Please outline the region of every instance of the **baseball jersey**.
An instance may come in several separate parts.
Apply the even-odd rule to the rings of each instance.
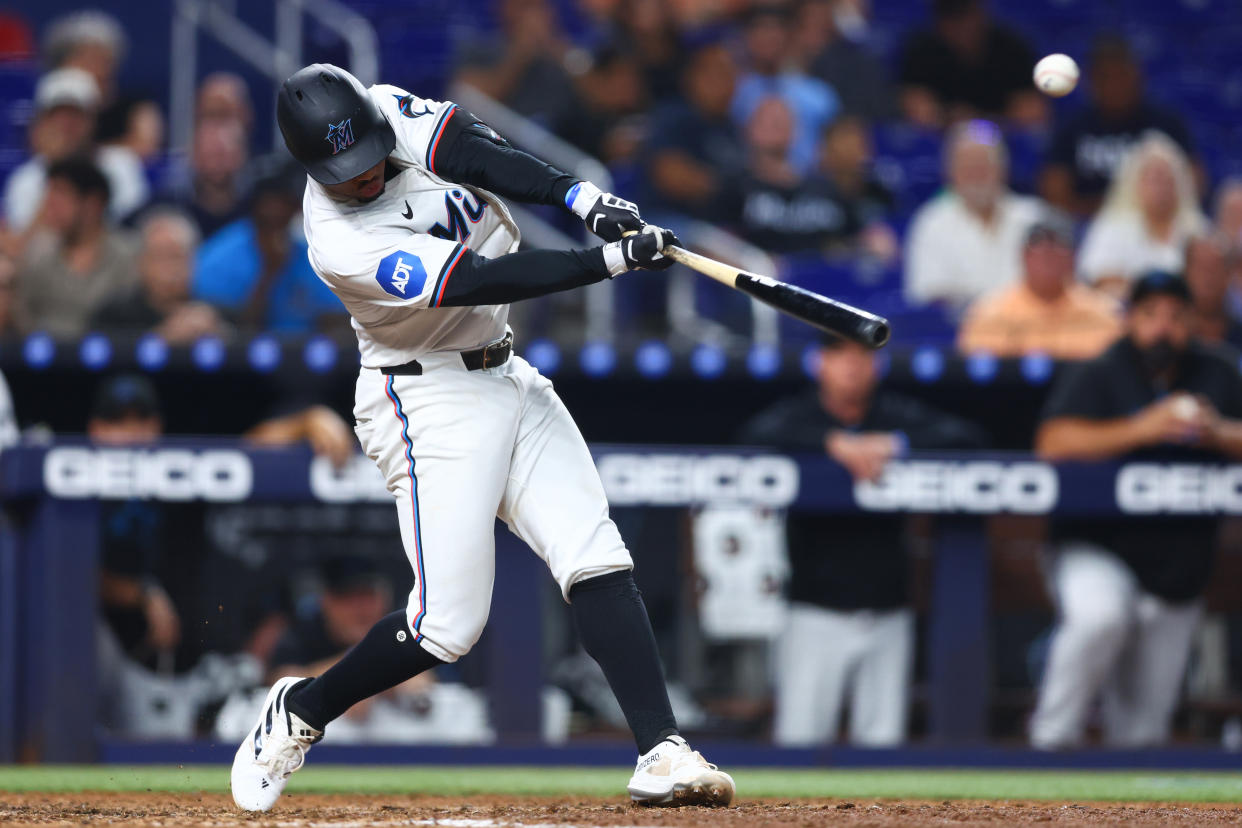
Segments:
[[[367,90],[396,133],[396,145],[388,160],[397,170],[378,197],[367,203],[337,200],[309,175],[303,205],[309,260],[315,271],[342,302],[351,315],[364,366],[374,368],[404,364],[432,351],[471,349],[503,337],[509,306],[441,307],[445,288],[466,248],[490,259],[517,250],[520,234],[505,205],[486,190],[446,181],[435,173],[435,152],[457,105],[418,98],[395,86],[378,84]]]

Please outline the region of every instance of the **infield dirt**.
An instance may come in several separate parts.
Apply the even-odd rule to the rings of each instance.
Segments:
[[[82,792],[70,794],[0,793],[0,824],[59,826],[104,825],[287,828],[437,825],[465,828],[509,828],[543,826],[807,826],[830,825],[879,826],[935,824],[974,825],[1026,824],[1095,825],[1242,824],[1242,806],[1155,804],[1111,804],[947,801],[925,802],[875,800],[742,800],[729,809],[680,809],[640,808],[618,799],[482,796],[460,797],[404,796],[350,796],[291,793],[267,814],[242,814],[227,796],[217,794],[113,793]]]

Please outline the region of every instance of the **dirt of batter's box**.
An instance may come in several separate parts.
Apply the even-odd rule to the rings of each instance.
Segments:
[[[958,801],[934,802],[871,800],[741,800],[728,809],[635,807],[622,799],[484,796],[458,797],[288,794],[270,813],[248,815],[237,810],[227,795],[211,794],[120,793],[28,794],[0,792],[0,825],[80,826],[85,825],[179,826],[305,828],[316,826],[383,828],[387,826],[434,825],[504,828],[523,826],[811,826],[828,825],[883,826],[931,824],[978,825],[1023,824],[1090,825],[1242,824],[1242,806],[1155,804],[1104,804]]]

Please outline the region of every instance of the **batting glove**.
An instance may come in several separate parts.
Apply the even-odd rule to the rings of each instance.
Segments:
[[[625,237],[619,241],[610,243],[603,247],[604,259],[612,277],[633,269],[662,270],[670,267],[675,261],[663,252],[669,246],[680,246],[680,241],[672,231],[647,224],[643,227],[642,231]]]
[[[596,235],[608,242],[619,241],[626,231],[640,231],[645,225],[635,204],[608,193],[602,192],[593,184],[583,181],[574,185],[566,195],[566,205],[574,213],[583,219],[588,229]]]

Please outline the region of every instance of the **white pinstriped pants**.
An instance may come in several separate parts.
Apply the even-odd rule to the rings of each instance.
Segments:
[[[410,625],[423,647],[442,661],[456,661],[476,644],[488,617],[495,570],[494,522],[498,516],[545,561],[565,597],[575,582],[609,572],[632,568],[632,560],[608,511],[608,503],[596,468],[576,424],[546,378],[517,355],[501,366],[468,372],[458,352],[442,352],[421,357],[422,375],[385,375],[377,369],[362,368],[356,386],[355,428],[365,453],[377,463],[396,502],[403,543],[416,579],[406,608]]]

